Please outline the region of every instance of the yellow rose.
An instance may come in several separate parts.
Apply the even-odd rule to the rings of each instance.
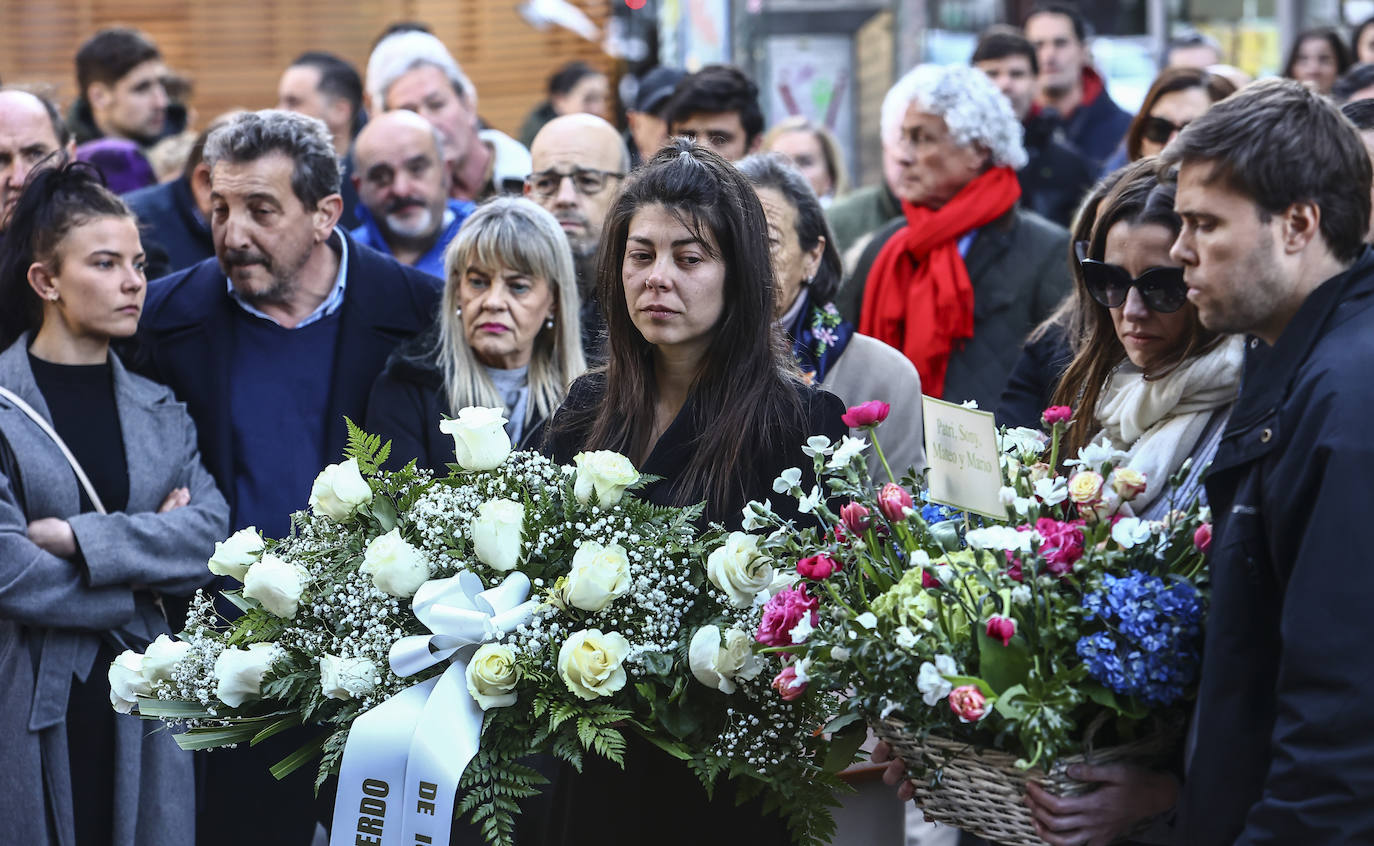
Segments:
[[[1098,473],[1093,471],[1081,471],[1070,479],[1068,488],[1070,499],[1074,502],[1081,505],[1090,505],[1100,500],[1105,479]]]
[[[1111,487],[1120,496],[1123,501],[1130,501],[1143,494],[1147,486],[1147,481],[1145,475],[1136,470],[1128,467],[1118,467],[1111,473]]]
[[[507,646],[489,643],[478,648],[466,668],[467,689],[483,710],[513,705],[518,700],[514,689],[519,679],[519,675],[514,652]]]
[[[630,644],[621,634],[613,632],[604,634],[598,629],[575,631],[560,647],[557,665],[559,673],[570,691],[580,698],[590,700],[611,695],[623,688],[627,682],[623,662],[630,652]]]

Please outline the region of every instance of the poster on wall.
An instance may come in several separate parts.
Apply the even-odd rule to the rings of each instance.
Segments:
[[[660,17],[660,60],[662,64],[682,67],[693,73],[705,65],[732,62],[730,49],[731,13],[730,0],[664,0]]]
[[[768,89],[764,94],[768,124],[772,125],[795,115],[801,115],[828,129],[837,137],[841,149],[851,153],[851,159],[846,164],[851,174],[855,172],[857,163],[852,160],[852,153],[858,147],[854,125],[854,95],[852,38],[847,35],[774,35],[767,39],[768,66],[770,70]]]

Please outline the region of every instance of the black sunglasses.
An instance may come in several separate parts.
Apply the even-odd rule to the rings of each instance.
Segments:
[[[1165,118],[1154,116],[1149,116],[1145,118],[1142,130],[1142,137],[1150,142],[1161,145],[1166,144],[1175,132],[1181,132],[1189,123],[1175,124]]]
[[[1182,267],[1152,267],[1134,279],[1123,267],[1087,258],[1088,241],[1075,242],[1075,251],[1088,293],[1098,303],[1109,308],[1117,308],[1125,303],[1130,289],[1134,287],[1139,291],[1146,306],[1156,313],[1172,313],[1180,309],[1187,301],[1187,288]]]

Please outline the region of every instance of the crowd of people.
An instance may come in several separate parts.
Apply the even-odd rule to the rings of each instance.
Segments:
[[[1041,837],[1052,846],[1106,845],[1152,819],[1155,841],[1190,845],[1374,841],[1374,737],[1359,708],[1374,684],[1353,647],[1372,639],[1371,580],[1355,524],[1374,456],[1362,430],[1372,395],[1358,385],[1374,361],[1370,206],[1374,191],[1374,25],[1302,32],[1279,79],[1251,81],[1204,35],[1175,39],[1137,115],[1118,107],[1092,63],[1088,25],[1075,7],[1052,2],[982,34],[966,65],[912,67],[888,91],[881,108],[882,180],[852,188],[844,150],[828,128],[798,116],[767,126],[757,84],[737,67],[652,68],[637,79],[620,128],[608,119],[610,79],[584,62],[559,69],[515,139],[480,119],[478,89],[443,43],[421,23],[395,24],[380,35],[362,72],[330,52],[307,51],[281,72],[276,108],[215,115],[200,132],[188,125],[187,94],[147,35],[120,27],[95,33],[75,55],[77,97],[66,109],[31,91],[0,87],[0,641],[7,807],[13,842],[60,846],[307,845],[329,808],[304,769],[277,783],[267,768],[300,744],[300,730],[196,759],[109,705],[109,660],[175,630],[187,596],[217,578],[204,565],[227,533],[251,526],[281,538],[320,469],[344,450],[346,417],[392,441],[391,461],[442,471],[453,455],[438,421],[471,404],[504,409],[511,441],[565,462],[584,449],[616,449],[656,479],[641,494],[659,504],[705,503],[703,519],[738,529],[748,500],[765,499],[811,435],[842,436],[845,406],[882,399],[898,422],[883,429],[887,459],[901,468],[923,468],[922,394],[995,411],[999,425],[1036,427],[1051,404],[1074,409],[1063,458],[1104,437],[1142,473],[1211,502],[1213,599],[1197,713],[1174,772],[1091,766],[1078,774],[1100,788],[1074,799],[1028,792]],[[630,749],[631,767],[558,771],[521,842],[696,842],[724,829],[749,842],[786,842],[782,823],[724,791],[709,799],[684,767],[649,747]],[[611,828],[596,810],[612,792],[633,808]],[[1164,485],[1135,504],[1150,519],[1168,517]],[[883,777],[909,799],[900,760]],[[479,842],[477,830],[455,829],[455,842]]]

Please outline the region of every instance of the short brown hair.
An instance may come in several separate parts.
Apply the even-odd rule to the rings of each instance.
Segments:
[[[90,85],[96,83],[112,86],[138,66],[147,61],[162,58],[159,49],[145,34],[135,29],[119,27],[102,30],[85,42],[77,52],[75,61],[79,96],[84,97]]]
[[[1219,103],[1187,127],[1160,157],[1170,166],[1209,162],[1214,165],[1208,180],[1220,182],[1252,199],[1266,216],[1281,213],[1295,203],[1312,201],[1321,209],[1319,229],[1328,248],[1339,262],[1352,263],[1363,248],[1371,214],[1370,187],[1374,174],[1368,153],[1355,127],[1332,102],[1301,83],[1285,79],[1268,79],[1255,82]]]

